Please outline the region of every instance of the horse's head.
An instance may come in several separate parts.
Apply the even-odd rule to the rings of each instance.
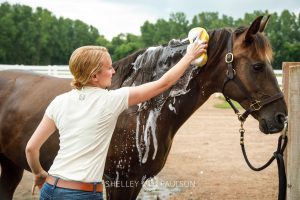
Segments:
[[[284,120],[287,114],[287,108],[281,91],[279,87],[271,65],[272,55],[272,49],[270,44],[263,32],[264,29],[269,17],[264,21],[262,21],[262,16],[254,20],[250,26],[245,28],[239,28],[234,31],[228,31],[226,52],[222,52],[222,59],[225,58],[225,62],[226,67],[222,70],[225,76],[225,81],[223,76],[219,78],[219,88],[221,88],[226,100],[233,99],[240,103],[240,104],[246,111],[245,113],[240,115],[239,118],[243,122],[249,114],[250,114],[259,121],[260,130],[265,133],[275,133],[281,131],[284,126]]]

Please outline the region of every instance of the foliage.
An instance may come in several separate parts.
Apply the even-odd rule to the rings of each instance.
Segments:
[[[244,17],[236,20],[229,16],[223,15],[220,17],[218,12],[205,12],[199,13],[193,17],[191,23],[187,19],[186,15],[182,12],[172,13],[168,20],[163,19],[159,19],[154,23],[147,21],[140,27],[141,31],[141,35],[139,36],[128,33],[121,33],[109,41],[94,27],[86,24],[82,21],[55,17],[50,11],[40,8],[32,9],[31,7],[17,4],[12,5],[7,2],[0,4],[0,63],[7,64],[49,65],[54,64],[67,64],[70,54],[78,47],[84,45],[97,45],[106,46],[109,50],[112,56],[113,61],[120,59],[140,49],[151,46],[155,46],[167,43],[173,38],[182,39],[186,37],[188,32],[191,28],[200,26],[210,30],[225,27],[235,27],[248,25],[259,15],[264,15],[271,14],[271,18],[265,31],[272,44],[274,52],[274,57],[273,66],[280,69],[282,61],[299,61],[300,55],[300,13],[298,16],[286,10],[279,14],[266,11],[255,11],[252,13],[245,13]]]
[[[57,19],[50,11],[40,8],[34,10],[30,7],[17,4],[15,5],[11,5],[7,3],[3,3],[0,7],[0,59],[0,63],[11,64],[22,64],[35,65],[39,64],[43,65],[58,64],[66,64],[70,55],[73,51],[76,48],[83,45],[94,45],[100,41],[106,44],[104,38],[100,36],[97,29],[84,23],[79,20],[73,20],[61,18]]]
[[[231,109],[231,107],[228,102],[227,102],[223,96],[222,96],[218,98],[222,101],[221,102],[214,104],[215,109],[216,108],[227,109]],[[233,100],[232,101],[233,103],[237,109],[241,109],[242,108],[240,104],[237,102]]]

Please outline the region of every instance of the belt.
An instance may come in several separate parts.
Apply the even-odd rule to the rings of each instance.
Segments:
[[[94,191],[99,192],[103,192],[103,184],[101,183],[91,183],[81,182],[77,181],[65,180],[55,177],[48,175],[46,179],[46,182],[52,185],[54,185],[60,188],[62,188],[78,190],[92,192]]]

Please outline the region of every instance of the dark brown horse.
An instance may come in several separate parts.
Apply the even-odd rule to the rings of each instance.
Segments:
[[[258,17],[249,27],[235,29],[220,29],[210,32],[210,38],[208,52],[209,62],[202,68],[191,67],[179,81],[171,89],[156,97],[140,105],[131,107],[122,113],[118,121],[110,146],[105,169],[105,183],[108,199],[135,199],[139,192],[145,180],[158,174],[165,164],[174,136],[182,124],[214,93],[223,91],[226,96],[239,102],[254,117],[259,121],[261,131],[267,134],[278,132],[283,128],[283,119],[287,113],[286,105],[283,99],[270,63],[272,56],[271,46],[262,32],[268,20],[262,21],[262,17]],[[69,79],[62,79],[17,71],[1,71],[0,76],[0,159],[2,171],[0,182],[0,199],[11,199],[25,169],[30,170],[26,161],[24,150],[27,142],[37,126],[49,102],[57,95],[69,90]],[[113,82],[112,89],[124,86],[132,86],[158,79],[184,55],[186,48],[186,44],[175,40],[166,45],[148,49],[137,52],[113,64],[116,71]],[[44,169],[48,170],[59,148],[58,134],[54,134],[43,146],[41,150],[41,162]]]

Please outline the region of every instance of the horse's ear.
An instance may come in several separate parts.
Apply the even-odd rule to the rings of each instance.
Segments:
[[[252,42],[253,38],[251,37],[256,34],[260,29],[261,19],[262,21],[263,16],[260,16],[256,18],[252,23],[248,29],[245,37],[245,41],[249,43]]]
[[[269,20],[270,16],[271,15],[268,15],[266,20],[263,21],[260,26],[259,31],[259,32],[263,32]]]

